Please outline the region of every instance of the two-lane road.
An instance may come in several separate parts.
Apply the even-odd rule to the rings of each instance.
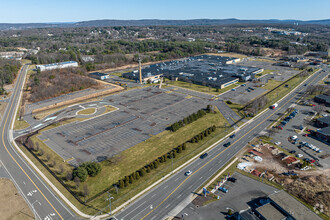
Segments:
[[[208,152],[208,156],[204,159],[198,159],[159,185],[129,206],[124,210],[116,215],[116,218],[121,220],[136,219],[163,219],[168,216],[172,216],[176,214],[179,209],[178,207],[185,208],[181,203],[189,200],[196,189],[203,185],[206,180],[213,175],[244,147],[249,141],[256,137],[278,117],[277,113],[282,113],[299,99],[301,95],[307,88],[304,84],[315,84],[329,73],[329,68],[326,68],[326,72],[321,71],[311,76],[307,81],[279,102],[279,107],[274,110],[267,110],[261,115],[256,118],[250,123],[245,126],[236,133],[236,138],[230,140],[226,139]],[[184,172],[190,169],[193,173],[189,176],[185,176]],[[229,141],[232,143],[230,147],[225,148],[223,144]],[[177,211],[171,211],[177,208]]]
[[[35,172],[27,163],[17,151],[11,142],[10,135],[12,122],[15,118],[16,112],[28,67],[25,64],[22,68],[17,78],[14,90],[10,98],[1,121],[1,123],[0,163],[6,170],[20,192],[36,215],[38,219],[46,220],[65,219],[77,219],[75,216],[62,202]]]

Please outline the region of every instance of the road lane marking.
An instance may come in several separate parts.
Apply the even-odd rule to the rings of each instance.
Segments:
[[[13,95],[12,97],[12,101],[8,109],[8,113],[5,120],[3,124],[4,125],[2,129],[2,142],[5,149],[12,159],[18,166],[22,171],[28,178],[31,182],[38,190],[45,199],[54,210],[59,216],[62,220],[64,220],[57,210],[55,208],[46,197],[34,182],[31,178],[25,171],[13,156],[9,151],[5,143],[4,138],[5,128],[8,121],[9,116],[12,111],[13,106],[15,99],[16,96],[17,98],[18,93],[21,89],[19,89],[19,88],[15,90]],[[26,76],[24,77],[20,77],[17,83],[18,88],[19,86],[22,82],[22,78],[23,80]],[[13,118],[14,120],[14,117]]]
[[[147,202],[145,200],[144,202],[130,212],[121,218],[123,219],[127,216],[131,214],[133,212],[140,207],[145,203]],[[156,194],[155,193],[155,195],[156,195]]]
[[[175,192],[190,178],[201,169],[207,165],[214,160],[223,153],[240,140],[242,139],[248,134],[253,131],[259,126],[266,121],[272,116],[274,116],[276,112],[277,112],[281,109],[295,97],[297,95],[293,95],[293,97],[291,98],[280,107],[276,109],[266,118],[263,120],[252,129],[246,133],[241,137],[235,141],[232,145],[225,149],[210,160],[194,172],[181,182],[165,199],[152,210],[148,213],[142,218],[140,219],[142,220],[144,219],[160,206]],[[317,77],[315,77],[309,84],[313,82]],[[298,91],[298,93],[302,91],[305,87],[302,88],[302,89]]]

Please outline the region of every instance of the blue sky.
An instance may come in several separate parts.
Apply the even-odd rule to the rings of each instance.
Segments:
[[[34,22],[69,22],[102,19],[121,19],[125,20],[132,19],[196,19],[200,18],[221,19],[227,18],[250,19],[294,19],[305,20],[330,19],[330,0],[225,0],[127,0],[31,0],[0,0],[0,23],[15,23],[19,22],[23,23]]]

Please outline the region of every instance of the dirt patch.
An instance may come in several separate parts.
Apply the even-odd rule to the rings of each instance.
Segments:
[[[192,202],[192,204],[196,206],[196,208],[203,206],[203,204],[209,200],[213,200],[214,198],[212,196],[208,195],[205,197],[200,195],[196,197]]]
[[[0,213],[1,219],[19,220],[23,219],[32,220],[34,219],[34,216],[28,205],[20,195],[11,180],[7,179],[2,179],[1,177],[0,182]]]

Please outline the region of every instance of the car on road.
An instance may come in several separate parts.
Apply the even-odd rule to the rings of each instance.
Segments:
[[[192,171],[188,170],[189,171],[185,172],[185,175],[188,176],[192,174]]]
[[[231,142],[228,142],[224,144],[224,147],[227,147],[231,145]]]
[[[203,159],[209,155],[206,153],[203,154],[199,157],[202,159]]]
[[[229,136],[231,137],[229,138],[233,138],[237,135],[233,134]]]
[[[237,179],[233,177],[229,177],[227,180],[231,182],[235,183]]]
[[[224,187],[219,187],[219,190],[222,192],[227,193],[228,191],[229,190]]]

